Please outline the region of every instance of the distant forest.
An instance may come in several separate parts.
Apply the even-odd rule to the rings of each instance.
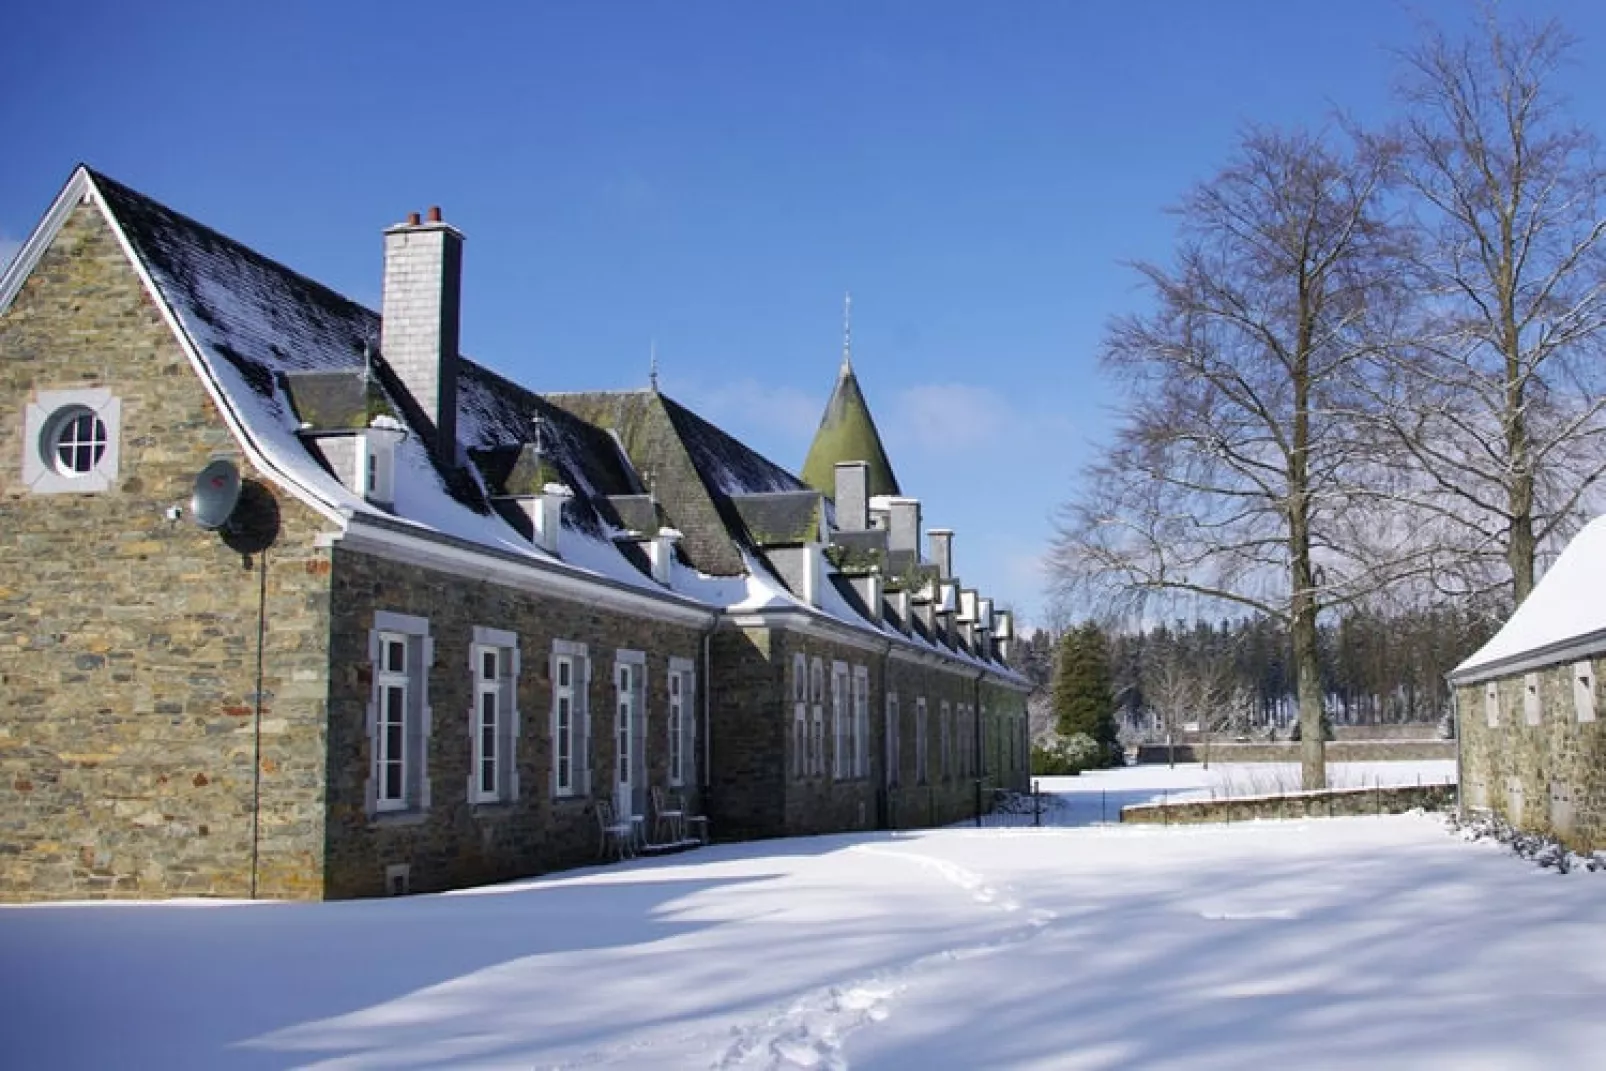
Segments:
[[[1295,678],[1288,630],[1263,617],[1210,623],[1180,621],[1135,632],[1105,631],[1118,719],[1130,731],[1161,733],[1168,724],[1186,725],[1200,722],[1213,731],[1248,732],[1290,728],[1298,718]],[[1445,675],[1489,638],[1503,618],[1497,607],[1480,611],[1440,608],[1388,615],[1355,612],[1319,629],[1325,713],[1332,724],[1378,724],[1438,721],[1449,712],[1450,698]],[[1036,684],[1047,687],[1054,677],[1060,636],[1042,628],[1017,644],[1011,661]]]

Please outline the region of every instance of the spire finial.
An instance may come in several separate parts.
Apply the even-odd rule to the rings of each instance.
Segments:
[[[650,344],[650,363],[649,376],[650,388],[654,393],[658,392],[659,387],[658,376],[658,360],[656,350],[656,341],[654,337]]]
[[[844,333],[842,367],[843,372],[851,372],[851,348],[852,344],[851,333],[851,292],[845,292],[844,301]]]

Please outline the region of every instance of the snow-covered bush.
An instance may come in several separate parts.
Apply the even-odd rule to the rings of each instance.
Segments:
[[[1068,738],[1054,738],[1032,747],[1032,774],[1074,776],[1085,770],[1102,765],[1103,756],[1098,742],[1089,734],[1077,733]]]
[[[1515,854],[1540,866],[1565,874],[1579,868],[1592,872],[1606,870],[1606,853],[1599,852],[1583,855],[1573,852],[1550,837],[1513,828],[1495,815],[1481,814],[1464,819],[1452,811],[1446,818],[1447,827],[1469,841],[1490,840],[1507,845]]]

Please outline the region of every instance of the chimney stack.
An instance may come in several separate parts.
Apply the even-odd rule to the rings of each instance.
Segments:
[[[439,207],[430,208],[428,221],[420,223],[418,213],[410,213],[406,222],[387,229],[384,235],[384,267],[380,348],[383,356],[432,424],[437,455],[448,465],[457,464],[456,399],[462,251],[463,235],[442,220]]]
[[[920,547],[921,523],[920,503],[918,499],[903,497],[888,497],[886,501],[889,509],[888,550],[893,552],[904,551],[913,553],[918,561]]]
[[[864,531],[869,527],[868,506],[868,463],[861,461],[838,462],[834,468],[835,491],[834,498],[837,529],[843,531]]]
[[[931,529],[928,535],[930,560],[939,568],[939,579],[948,579],[953,576],[952,565],[952,547],[954,532],[950,529]]]

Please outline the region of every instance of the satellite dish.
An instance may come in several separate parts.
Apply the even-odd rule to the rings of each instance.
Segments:
[[[196,477],[190,507],[193,518],[201,528],[211,531],[226,527],[241,497],[242,482],[238,467],[230,460],[219,459],[208,464]]]

